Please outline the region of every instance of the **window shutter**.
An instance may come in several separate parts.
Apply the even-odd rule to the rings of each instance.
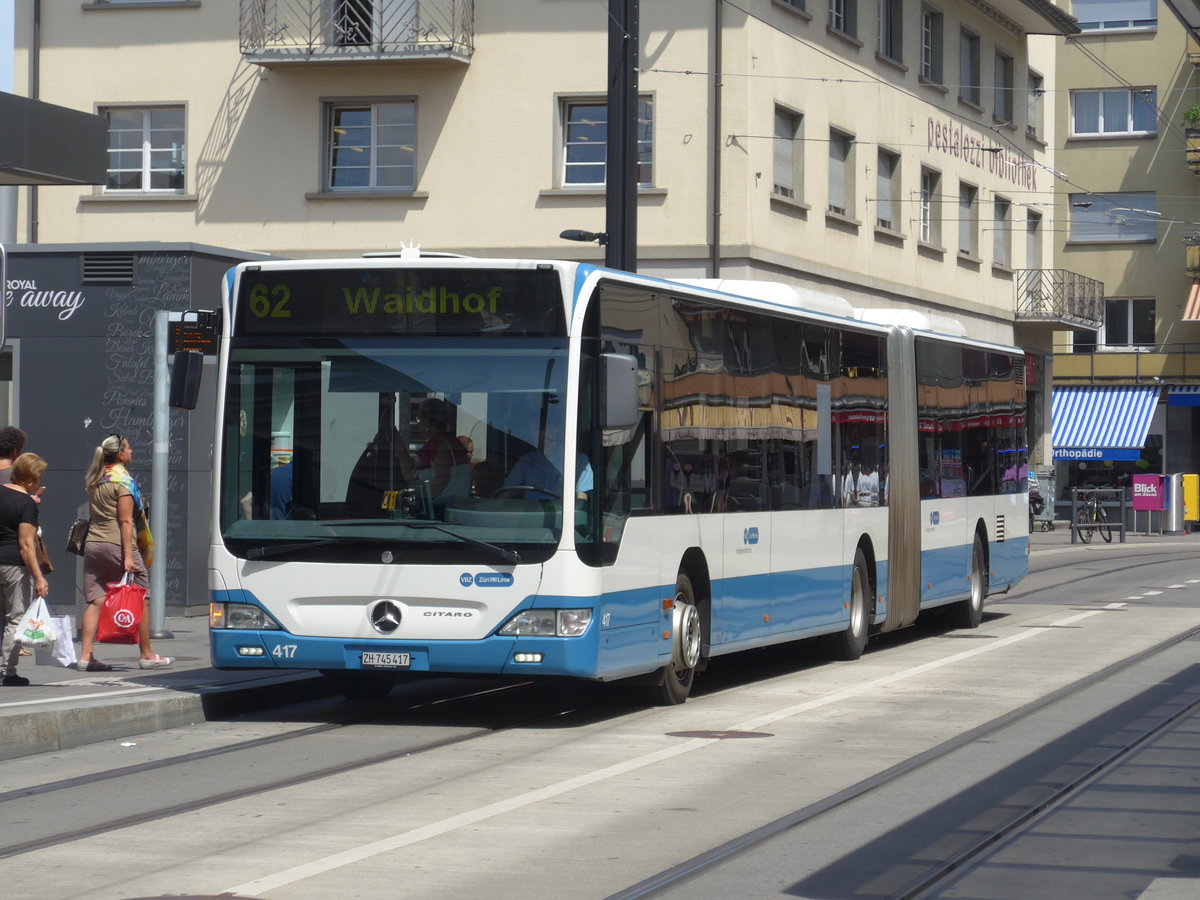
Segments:
[[[793,142],[795,135],[794,117],[777,109],[775,117],[774,166],[774,192],[781,196],[791,198],[795,196],[795,159]]]
[[[848,141],[841,135],[831,134],[829,156],[829,198],[828,205],[830,210],[842,214],[846,214],[846,165],[848,146]]]
[[[893,179],[895,164],[895,159],[892,155],[885,153],[880,153],[878,159],[877,186],[877,225],[883,228],[893,229]]]

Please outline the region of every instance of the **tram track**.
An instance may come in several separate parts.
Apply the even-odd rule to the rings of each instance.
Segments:
[[[103,821],[20,842],[0,843],[0,860],[62,844],[96,836],[214,806],[312,782],[402,758],[414,756],[465,743],[511,729],[534,726],[571,714],[572,707],[542,689],[543,700],[531,703],[536,707],[548,707],[531,716],[515,714],[529,711],[530,693],[539,691],[539,686],[529,681],[422,701],[406,706],[383,706],[371,714],[351,716],[341,721],[324,723],[276,735],[231,743],[225,745],[14,790],[0,794],[0,817],[12,820],[7,809],[22,801],[60,792],[102,787],[152,772],[216,761],[223,757],[299,741],[342,730],[378,724],[402,716],[410,717],[421,712],[453,716],[456,705],[504,700],[513,713],[497,725],[478,727],[460,734],[409,744],[394,750],[314,768],[240,788],[212,793],[121,817],[107,817]],[[493,707],[487,711],[494,716],[498,711]]]
[[[846,805],[859,801],[866,801],[902,779],[1052,707],[1085,690],[1097,686],[1187,640],[1200,636],[1199,626],[1169,638],[927,750],[821,800],[805,806],[710,849],[627,888],[607,896],[604,900],[634,900],[656,897],[762,848],[769,842],[803,826],[812,826]],[[1045,812],[1070,800],[1076,793],[1116,767],[1133,752],[1200,708],[1200,696],[1150,725],[1126,736],[1115,749],[1041,798],[1024,805],[950,855],[927,868],[922,875],[907,882],[900,892],[887,894],[895,900],[929,899],[1003,840],[1012,837]]]

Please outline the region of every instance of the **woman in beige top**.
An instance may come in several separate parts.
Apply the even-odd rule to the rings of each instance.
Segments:
[[[119,581],[128,573],[132,583],[148,589],[147,567],[152,561],[153,540],[149,532],[139,486],[126,469],[132,458],[132,449],[128,440],[115,433],[107,437],[96,450],[85,480],[90,503],[90,525],[85,545],[84,562],[84,584],[86,607],[81,626],[81,651],[78,668],[83,671],[111,671],[112,667],[94,659],[93,647],[108,584]],[[168,666],[173,660],[156,654],[151,647],[150,632],[149,597],[148,593],[139,628],[140,668],[147,669]]]

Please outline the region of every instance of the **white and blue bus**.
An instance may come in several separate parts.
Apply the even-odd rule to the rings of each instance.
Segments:
[[[349,696],[381,696],[408,673],[561,677],[642,684],[659,703],[682,703],[710,657],[819,635],[840,659],[860,656],[870,635],[909,626],[923,611],[944,606],[961,627],[978,626],[986,594],[1015,585],[1028,567],[1024,360],[1022,351],[933,330],[919,315],[857,312],[841,298],[778,284],[663,280],[571,262],[479,259],[407,253],[350,259],[243,263],[226,275],[220,345],[213,531],[210,559],[212,661],[218,669],[321,669]]]

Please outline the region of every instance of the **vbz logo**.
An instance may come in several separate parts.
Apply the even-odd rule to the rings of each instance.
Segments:
[[[749,527],[744,530],[744,543],[748,545],[753,545],[758,543],[759,539],[759,531],[757,527]]]
[[[930,512],[930,525],[937,526],[940,522],[940,513],[935,510]]]

